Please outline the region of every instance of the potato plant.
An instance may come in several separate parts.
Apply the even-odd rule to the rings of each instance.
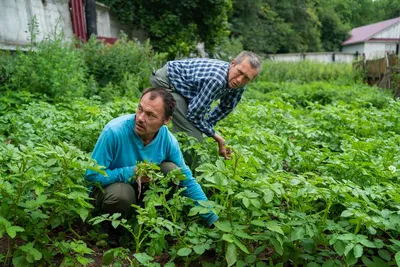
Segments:
[[[204,262],[204,266],[400,266],[400,187],[400,104],[384,92],[360,84],[315,82],[307,84],[285,83],[273,83],[262,81],[250,86],[238,108],[217,126],[217,131],[222,133],[233,152],[231,160],[225,161],[219,157],[212,139],[199,144],[181,134],[177,135],[183,150],[195,150],[201,164],[194,171],[197,179],[207,193],[209,201],[194,203],[182,195],[182,188],[174,193],[169,181],[180,178],[177,172],[169,176],[155,175],[147,190],[142,191],[143,201],[133,207],[136,213],[132,220],[125,220],[115,215],[92,216],[92,202],[82,175],[89,165],[99,170],[90,160],[90,153],[103,126],[112,118],[135,111],[137,100],[124,98],[106,104],[96,99],[67,99],[54,103],[36,97],[26,102],[26,95],[19,93],[9,93],[0,101],[4,107],[0,114],[0,237],[8,243],[7,249],[0,251],[0,265],[37,266],[53,265],[56,257],[62,266],[87,265],[93,258],[92,251],[96,249],[89,235],[81,229],[84,225],[94,231],[100,221],[109,221],[115,226],[121,226],[128,230],[132,240],[125,246],[104,251],[103,264],[142,266],[188,266],[193,263]],[[201,221],[198,215],[212,209],[220,218],[211,229]],[[157,166],[146,166],[152,173],[157,171]]]

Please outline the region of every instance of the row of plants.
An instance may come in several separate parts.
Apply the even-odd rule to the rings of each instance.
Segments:
[[[45,95],[54,102],[63,97],[85,97],[100,96],[104,102],[123,96],[130,97],[138,97],[143,89],[150,86],[149,77],[153,69],[161,67],[167,60],[167,54],[154,52],[148,41],[143,43],[130,40],[123,33],[117,42],[112,46],[99,41],[94,37],[85,43],[65,39],[62,32],[56,27],[53,32],[43,41],[36,41],[39,34],[37,20],[34,16],[29,25],[30,45],[13,53],[0,51],[0,91],[4,93],[8,91],[27,91],[41,96]],[[361,77],[358,72],[353,70],[351,64],[338,63],[332,64],[304,61],[305,62],[277,62],[266,60],[263,64],[263,70],[257,80],[261,82],[272,82],[293,81],[303,83],[315,81],[333,81],[348,85],[359,81]],[[229,61],[240,52],[240,46],[224,42],[226,47],[214,56]]]
[[[201,165],[197,168],[198,178],[210,199],[194,207],[192,201],[184,197],[181,189],[174,193],[169,181],[178,182],[182,177],[176,172],[165,178],[157,174],[157,166],[143,164],[143,170],[153,176],[154,182],[144,194],[143,203],[134,207],[136,216],[130,220],[121,219],[118,214],[95,216],[83,175],[89,166],[100,171],[90,160],[90,153],[102,128],[109,120],[123,114],[135,112],[137,98],[123,98],[105,104],[99,97],[85,98],[59,98],[57,102],[26,92],[9,92],[1,98],[0,129],[0,203],[0,240],[7,241],[7,248],[0,249],[0,263],[5,265],[24,266],[60,265],[65,266],[88,265],[93,259],[94,252],[103,247],[107,235],[98,234],[96,227],[104,221],[110,221],[114,227],[124,227],[131,238],[124,247],[109,249],[103,253],[103,264],[142,266],[166,266],[187,265],[202,261],[204,266],[351,266],[355,265],[376,266],[400,266],[400,219],[399,170],[400,166],[399,103],[393,100],[389,94],[367,86],[320,82],[308,84],[260,82],[249,87],[242,102],[230,116],[219,123],[217,130],[223,134],[234,152],[231,160],[225,161],[218,157],[214,142],[208,139],[203,145],[178,134],[183,150],[194,149],[200,157]],[[212,230],[204,225],[197,215],[208,211],[210,207],[221,217]]]

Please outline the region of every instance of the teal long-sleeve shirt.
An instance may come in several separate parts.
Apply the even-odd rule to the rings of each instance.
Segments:
[[[192,175],[191,171],[185,163],[176,138],[171,134],[166,126],[162,126],[152,141],[144,147],[144,145],[141,138],[135,133],[135,114],[130,114],[119,117],[109,122],[102,131],[93,151],[92,157],[99,165],[104,166],[107,176],[104,176],[96,172],[89,170],[86,171],[85,179],[91,182],[98,182],[104,187],[117,182],[128,183],[130,178],[134,176],[134,170],[137,162],[145,160],[159,165],[165,161],[175,163],[181,170],[188,180],[181,181],[180,185],[186,187],[184,195],[194,200],[207,200],[207,199],[202,189]],[[209,225],[213,224],[219,217],[211,212],[207,214],[200,215]]]

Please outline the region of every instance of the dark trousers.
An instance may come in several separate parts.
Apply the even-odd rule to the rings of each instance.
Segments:
[[[103,189],[103,191],[97,188],[93,191],[93,195],[95,199],[95,206],[96,210],[103,214],[109,213],[107,214],[121,213],[123,218],[129,218],[132,214],[133,210],[131,205],[138,203],[137,194],[134,185],[123,183],[115,183],[109,185]],[[174,163],[168,162],[164,162],[160,164],[161,171],[165,176],[169,172],[177,167]]]

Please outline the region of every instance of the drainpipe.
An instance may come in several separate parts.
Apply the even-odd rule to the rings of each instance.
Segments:
[[[85,7],[86,22],[87,28],[87,36],[89,40],[92,35],[97,35],[97,31],[96,12],[96,5],[95,0],[86,0]]]

